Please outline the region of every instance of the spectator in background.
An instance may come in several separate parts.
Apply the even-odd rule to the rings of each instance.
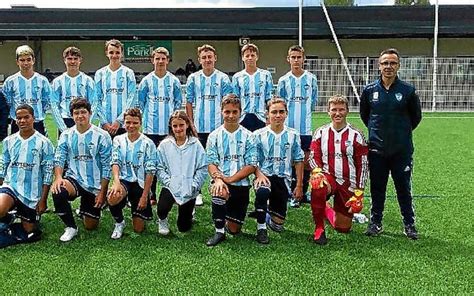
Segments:
[[[186,77],[187,77],[193,73],[197,71],[197,68],[195,64],[192,59],[188,59],[187,64],[185,66],[185,73]]]

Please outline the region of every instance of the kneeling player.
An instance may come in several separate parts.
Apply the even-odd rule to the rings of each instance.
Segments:
[[[136,108],[131,108],[124,113],[124,124],[126,133],[115,137],[113,141],[112,162],[112,172],[114,180],[108,196],[108,203],[110,207],[110,211],[116,222],[114,230],[111,236],[112,239],[121,239],[125,225],[123,213],[123,209],[126,205],[128,200],[131,205],[133,228],[135,232],[139,233],[143,232],[145,225],[145,220],[152,220],[152,214],[151,205],[149,199],[151,187],[156,170],[156,147],[152,140],[147,137],[140,132],[142,120],[141,111]]]
[[[304,154],[301,148],[299,133],[295,130],[284,125],[288,113],[286,104],[284,100],[280,98],[273,98],[267,104],[267,114],[270,124],[264,128],[254,131],[258,158],[258,167],[256,171],[256,178],[254,184],[256,195],[255,203],[257,223],[257,242],[264,244],[269,243],[266,224],[273,230],[277,232],[282,232],[287,210],[287,203],[290,197],[294,196],[296,200],[300,200],[303,196],[303,166]],[[292,166],[295,166],[297,179],[295,188],[292,194],[290,187],[292,175]]]
[[[0,160],[0,201],[0,223],[10,224],[15,218],[8,212],[16,209],[16,216],[21,219],[23,229],[27,234],[36,233],[39,216],[46,210],[47,198],[52,177],[52,171],[54,152],[53,146],[49,139],[42,135],[33,128],[35,120],[33,107],[24,104],[18,106],[15,113],[16,117],[16,123],[20,130],[3,140],[3,154]]]
[[[193,212],[197,196],[207,176],[207,165],[205,152],[194,130],[193,130],[191,121],[184,111],[175,111],[171,116],[169,120],[169,136],[160,143],[158,147],[157,175],[163,186],[160,195],[157,208],[157,212],[159,220],[159,233],[166,236],[169,232],[168,215],[172,208],[174,203],[178,203],[178,213],[177,224],[179,232],[184,232],[188,231],[192,228],[193,216]]]
[[[54,167],[55,180],[52,186],[52,195],[56,212],[66,226],[64,234],[59,239],[64,242],[69,241],[77,235],[78,231],[72,212],[70,202],[81,196],[80,213],[83,218],[84,225],[87,230],[92,230],[97,228],[101,214],[101,208],[105,201],[110,175],[110,164],[112,143],[111,138],[107,132],[95,126],[90,124],[91,105],[85,98],[78,98],[71,102],[70,109],[75,125],[61,134],[55,154]],[[67,161],[67,166],[65,178],[63,178],[64,166]]]
[[[335,95],[328,100],[328,113],[331,119],[331,123],[319,128],[314,134],[311,147],[310,165],[312,169],[311,182],[312,186],[311,197],[312,214],[316,225],[314,236],[314,242],[322,245],[327,243],[324,225],[326,217],[336,231],[346,233],[351,230],[353,213],[357,213],[362,210],[363,192],[367,174],[367,157],[368,149],[363,134],[348,123],[346,118],[349,111],[347,98],[340,95]],[[326,205],[326,201],[330,196],[334,196],[333,209]]]
[[[208,171],[212,178],[212,182],[210,190],[212,198],[212,216],[215,226],[216,232],[207,242],[207,246],[214,246],[225,239],[225,232],[224,228],[227,220],[227,231],[233,234],[239,233],[245,219],[247,209],[249,202],[249,181],[248,176],[255,171],[256,161],[255,146],[252,133],[239,124],[241,109],[240,100],[233,94],[225,96],[221,105],[221,112],[225,123],[210,134],[207,143]]]

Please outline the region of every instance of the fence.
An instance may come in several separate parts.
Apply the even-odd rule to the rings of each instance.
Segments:
[[[416,86],[423,110],[432,111],[433,101],[435,102],[436,111],[474,111],[474,58],[447,57],[438,59],[437,94],[435,100],[433,100],[433,59],[428,57],[411,57],[402,59],[398,77]],[[323,111],[330,96],[337,93],[346,95],[349,99],[352,107],[357,108],[358,103],[342,63],[340,59],[307,59],[305,68],[316,74],[318,78],[319,96],[318,110]],[[378,58],[365,58],[348,58],[347,63],[360,96],[364,86],[379,77]]]

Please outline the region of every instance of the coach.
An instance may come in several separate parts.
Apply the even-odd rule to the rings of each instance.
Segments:
[[[392,175],[403,220],[405,235],[411,239],[419,239],[415,225],[415,215],[412,202],[411,181],[414,148],[412,140],[412,131],[417,127],[421,120],[421,108],[419,98],[413,86],[399,79],[397,73],[400,67],[400,57],[397,49],[386,49],[379,55],[379,68],[381,75],[379,79],[365,87],[362,94],[360,104],[360,115],[363,122],[368,127],[369,137],[369,151],[370,187],[372,199],[370,223],[366,232],[367,236],[376,236],[383,231],[382,222],[384,206],[386,195],[386,189],[389,173]]]

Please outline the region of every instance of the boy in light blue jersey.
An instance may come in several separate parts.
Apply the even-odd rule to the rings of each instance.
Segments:
[[[205,147],[208,135],[222,124],[222,117],[219,111],[222,102],[222,98],[233,91],[229,78],[226,74],[216,69],[215,64],[217,60],[217,56],[215,48],[210,45],[206,44],[198,48],[197,52],[199,61],[203,69],[191,74],[188,78],[186,86],[186,113],[194,123],[194,126],[198,134],[201,144]]]
[[[290,65],[291,69],[288,73],[281,77],[278,82],[277,95],[282,98],[287,102],[288,110],[288,116],[286,121],[286,125],[297,130],[300,134],[302,148],[305,154],[305,162],[306,164],[310,151],[310,147],[312,136],[311,126],[312,118],[312,113],[315,109],[318,98],[318,89],[316,76],[303,68],[305,57],[304,48],[297,45],[289,47],[287,60]],[[306,192],[308,188],[310,172],[309,166],[305,166],[303,184],[303,191]],[[292,200],[292,207],[299,207],[299,202]],[[293,181],[292,188],[296,185]],[[293,174],[293,179],[296,177]]]
[[[97,102],[94,95],[94,80],[79,70],[82,62],[82,55],[80,49],[75,47],[67,47],[63,52],[63,60],[66,67],[66,72],[53,80],[52,84],[51,109],[59,131],[58,136],[59,138],[60,133],[73,126],[74,122],[70,114],[69,106],[72,100],[79,97],[85,98],[91,103],[93,112],[92,119],[94,118],[97,111]]]
[[[225,226],[231,234],[239,233],[244,222],[249,202],[249,188],[250,186],[249,175],[254,172],[257,162],[254,138],[251,132],[239,124],[241,109],[240,100],[232,94],[225,97],[222,102],[221,108],[224,124],[219,127],[208,136],[207,149],[208,170],[213,180],[211,184],[210,191],[212,198],[212,215],[214,222],[216,232],[207,242],[207,246],[214,246],[225,240]]]
[[[156,172],[156,147],[152,140],[140,132],[142,119],[140,110],[136,108],[132,108],[127,110],[124,116],[124,125],[127,133],[114,138],[113,143],[112,160],[111,164],[114,180],[108,195],[108,203],[110,206],[110,211],[116,222],[114,230],[111,236],[112,239],[121,239],[125,226],[125,222],[123,214],[123,209],[129,201],[131,206],[133,228],[136,233],[143,233],[145,226],[145,220],[152,220],[152,211],[149,199],[150,191],[153,179]]]
[[[110,168],[112,144],[110,135],[105,131],[95,126],[90,124],[91,106],[85,98],[79,98],[72,101],[70,105],[71,114],[76,125],[61,134],[55,154],[54,168],[55,180],[52,186],[52,195],[56,212],[66,226],[64,234],[59,239],[64,242],[69,241],[77,235],[78,231],[72,212],[70,202],[81,196],[80,213],[83,218],[84,225],[87,230],[92,230],[97,228],[101,214],[101,208],[105,201],[110,175]],[[68,166],[63,179],[64,166],[67,161]]]
[[[215,48],[207,43],[197,48],[198,60],[203,69],[193,73],[188,78],[186,86],[186,113],[193,123],[199,139],[204,148],[206,148],[207,139],[210,133],[222,124],[222,117],[219,111],[223,97],[233,91],[231,83],[228,76],[214,67],[217,60],[217,56]],[[200,193],[196,200],[196,205],[199,206],[203,204],[203,198]]]
[[[171,116],[169,120],[169,137],[162,141],[158,147],[157,174],[159,179],[163,186],[160,195],[157,209],[159,233],[163,235],[169,234],[169,228],[168,215],[175,203],[178,207],[177,227],[180,232],[187,232],[192,228],[193,222],[193,214],[196,198],[207,177],[207,169],[206,154],[204,149],[199,141],[195,132],[192,128],[192,124],[189,118],[184,111],[175,111]]]
[[[232,79],[233,91],[241,99],[242,107],[242,112],[240,124],[252,132],[260,128],[265,127],[266,120],[265,115],[266,102],[271,99],[272,95],[273,83],[272,77],[269,71],[257,68],[257,62],[259,58],[259,52],[258,48],[255,44],[249,43],[242,47],[241,51],[242,59],[246,68],[235,74]]]
[[[105,42],[105,51],[106,55],[109,60],[109,65],[105,66],[97,71],[94,78],[95,84],[95,93],[99,107],[97,113],[99,117],[101,127],[109,133],[112,137],[126,132],[123,128],[124,112],[135,105],[136,83],[135,75],[132,69],[122,65],[123,52],[124,48],[122,43],[119,40],[113,39]]]
[[[151,61],[154,66],[154,71],[143,78],[139,85],[138,92],[138,106],[143,112],[143,133],[151,139],[157,147],[163,139],[168,135],[168,121],[172,113],[180,108],[182,104],[181,84],[177,77],[170,73],[167,69],[169,62],[169,51],[163,47],[158,47],[152,52]],[[152,205],[156,203],[156,176],[153,182],[151,199]]]
[[[30,105],[34,109],[35,118],[34,129],[44,135],[48,135],[43,122],[50,105],[51,87],[47,78],[34,71],[35,57],[34,51],[28,45],[21,45],[16,50],[16,62],[20,71],[8,77],[5,81],[3,87],[3,92],[7,100],[7,103],[10,109],[11,129],[11,134],[15,133],[19,130],[16,122],[16,110],[19,105],[26,104]]]
[[[256,195],[255,203],[257,223],[257,242],[268,245],[269,241],[265,221],[271,229],[281,233],[286,216],[288,199],[292,196],[299,201],[303,195],[303,166],[304,154],[301,148],[299,133],[294,129],[288,127],[284,124],[288,113],[285,101],[280,98],[272,98],[267,105],[267,113],[270,124],[264,128],[258,130],[254,132],[257,150],[258,160],[258,166],[255,173],[256,177],[254,184]],[[291,191],[292,167],[294,166],[296,170],[296,187]],[[266,216],[267,211],[269,215]]]
[[[40,215],[46,210],[47,202],[47,197],[49,192],[52,176],[54,149],[51,141],[41,134],[34,130],[34,110],[30,105],[24,104],[17,107],[15,114],[17,123],[19,127],[19,132],[11,135],[4,140],[3,145],[3,152],[0,162],[0,202],[0,223],[10,224],[14,217],[8,212],[16,208],[16,216],[21,219],[23,229],[28,233],[32,233],[36,230]]]

